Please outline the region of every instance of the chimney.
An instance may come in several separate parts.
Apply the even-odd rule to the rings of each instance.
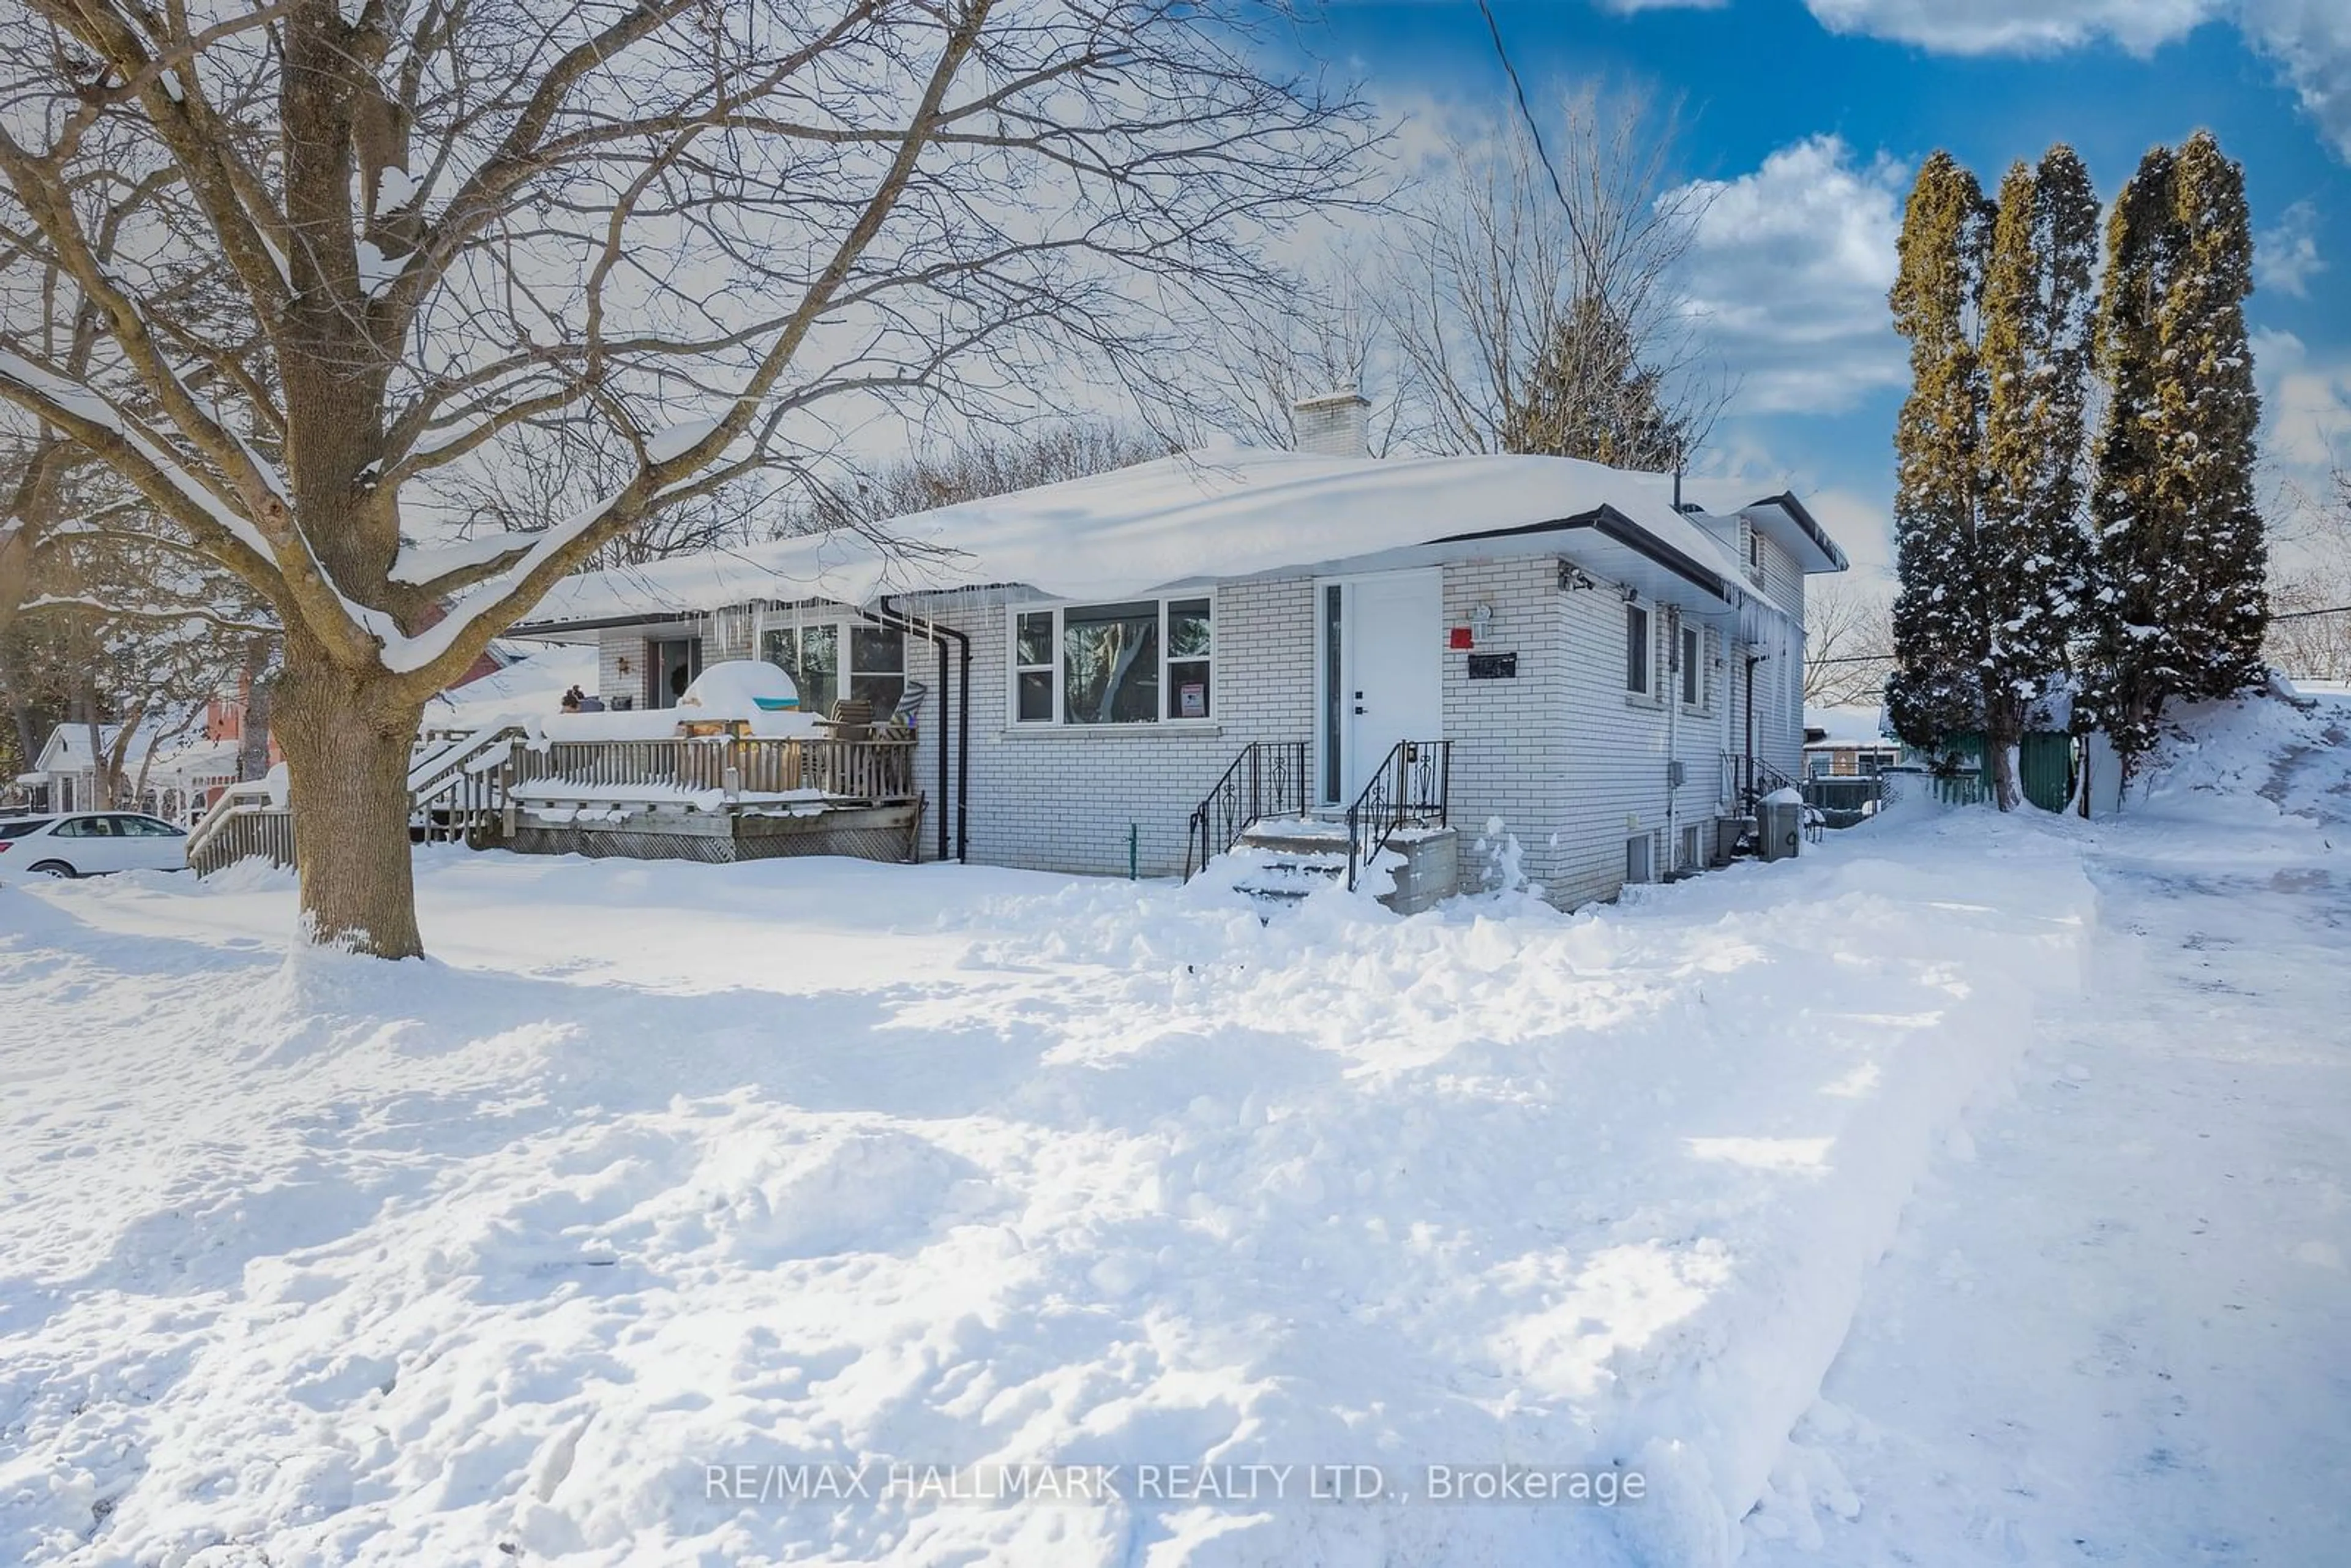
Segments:
[[[1368,401],[1357,392],[1351,390],[1299,400],[1293,405],[1294,446],[1298,452],[1337,457],[1360,458],[1368,457]]]

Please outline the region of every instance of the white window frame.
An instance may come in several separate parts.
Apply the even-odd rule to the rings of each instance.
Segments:
[[[1654,607],[1628,601],[1624,604],[1625,619],[1623,632],[1624,653],[1627,666],[1624,673],[1624,690],[1628,700],[1654,700],[1657,688],[1657,618]],[[1635,685],[1631,678],[1630,657],[1636,642],[1633,617],[1640,616],[1637,643],[1642,649],[1641,684]]]
[[[1703,714],[1707,709],[1708,694],[1708,636],[1705,628],[1684,622],[1679,626],[1681,646],[1677,651],[1681,679],[1676,696],[1686,711]]]
[[[769,632],[800,632],[830,628],[834,634],[837,666],[834,674],[839,685],[834,701],[850,698],[855,676],[896,676],[902,683],[902,697],[908,673],[907,633],[901,628],[882,626],[852,614],[841,612],[794,613],[789,610],[762,610],[754,621],[751,643],[751,658],[766,663],[765,638]],[[854,631],[859,630],[897,632],[901,652],[900,666],[894,672],[856,668],[853,664]],[[877,722],[889,716],[876,712]],[[807,694],[799,694],[804,704]]]
[[[1160,730],[1210,730],[1221,724],[1222,702],[1217,688],[1220,660],[1217,598],[1212,588],[1141,595],[1130,599],[1094,601],[1034,601],[1007,605],[1005,723],[1008,728],[1029,733],[1127,733]],[[1102,724],[1069,723],[1066,718],[1066,662],[1063,650],[1065,612],[1113,604],[1155,604],[1158,616],[1157,710],[1152,718]],[[1171,605],[1205,601],[1208,606],[1209,645],[1207,654],[1171,657]],[[1169,675],[1170,664],[1207,664],[1207,714],[1198,718],[1169,717],[1176,693]],[[1049,665],[1019,664],[1019,621],[1022,616],[1050,614]],[[1050,668],[1051,678],[1050,717],[1026,720],[1019,714],[1020,675]]]

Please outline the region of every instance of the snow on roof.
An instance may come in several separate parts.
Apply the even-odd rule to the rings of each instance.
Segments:
[[[548,716],[559,711],[563,692],[575,685],[592,690],[598,679],[598,652],[591,646],[538,643],[514,645],[535,649],[502,668],[437,695],[427,708],[426,723],[445,723],[454,716],[486,720],[494,715]]]
[[[1843,747],[1893,746],[1896,742],[1884,733],[1882,708],[1875,705],[1855,705],[1820,707],[1807,706],[1804,711],[1805,729],[1824,731],[1824,739],[1807,744]]]
[[[1377,460],[1247,449],[1186,453],[1099,475],[913,515],[889,523],[885,543],[853,530],[836,530],[574,576],[558,584],[528,619],[537,626],[709,611],[758,600],[872,603],[881,596],[1012,583],[1071,600],[1119,600],[1187,582],[1306,570],[1428,544],[1614,512],[1658,549],[1729,583],[1740,571],[1730,547],[1672,505],[1672,480],[1560,457],[1481,455]],[[1536,534],[1517,546],[1498,538],[1493,549],[1555,552],[1559,539]]]
[[[233,740],[211,741],[201,738],[183,743],[165,743],[156,729],[145,728],[132,736],[121,766],[134,777],[143,766],[150,781],[214,776],[235,773],[238,743]],[[37,758],[40,775],[87,771],[93,767],[89,723],[71,723],[57,726]],[[120,724],[105,723],[97,726],[99,750],[110,753],[121,732]]]

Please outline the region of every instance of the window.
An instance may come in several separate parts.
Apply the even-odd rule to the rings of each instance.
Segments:
[[[0,821],[0,841],[26,835],[43,825],[44,819],[33,818],[11,821]]]
[[[1750,525],[1746,529],[1748,563],[1760,570],[1763,564],[1763,542],[1760,532]]]
[[[791,675],[802,712],[826,716],[842,697],[869,702],[877,720],[895,713],[905,689],[904,634],[901,630],[853,621],[843,622],[827,621],[764,630],[760,641],[760,656]],[[846,668],[843,664],[844,632],[847,654]]]
[[[1053,716],[1054,660],[1053,612],[1022,612],[1016,617],[1014,638],[1016,722],[1050,723]]]
[[[1639,605],[1628,604],[1625,608],[1625,687],[1630,694],[1646,695],[1650,692],[1649,667],[1651,655],[1649,612]]]
[[[1011,626],[1011,717],[1016,724],[1084,726],[1207,720],[1213,716],[1213,602],[1202,597],[1015,611]]]
[[[841,695],[839,627],[831,622],[767,630],[761,639],[761,658],[782,668],[793,681],[801,712],[827,716]]]
[[[1175,719],[1204,719],[1210,716],[1210,677],[1213,630],[1208,599],[1171,601],[1167,607],[1167,676],[1169,697],[1166,716]]]
[[[1703,638],[1700,629],[1684,626],[1681,631],[1681,701],[1686,706],[1696,707],[1701,705],[1704,691]]]
[[[107,817],[78,817],[60,823],[53,836],[63,838],[86,838],[114,837],[113,822]]]
[[[848,696],[870,703],[876,719],[894,715],[904,690],[904,634],[899,629],[859,623],[851,623]]]

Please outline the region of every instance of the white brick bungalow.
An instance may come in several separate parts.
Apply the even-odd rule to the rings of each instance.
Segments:
[[[598,693],[608,706],[667,706],[688,673],[720,658],[768,657],[793,670],[811,707],[849,694],[915,708],[918,778],[933,798],[923,853],[1078,873],[1173,874],[1185,864],[1189,813],[1251,742],[1304,744],[1311,809],[1343,809],[1397,741],[1450,741],[1450,820],[1470,836],[1497,818],[1521,845],[1523,870],[1562,906],[1613,895],[1625,882],[1708,862],[1754,768],[1791,778],[1801,769],[1804,576],[1845,569],[1845,557],[1793,496],[1695,483],[1678,507],[1673,480],[1541,456],[1400,459],[1239,450],[1191,454],[896,521],[884,546],[849,532],[803,537],[569,579],[517,634],[599,645]]]

